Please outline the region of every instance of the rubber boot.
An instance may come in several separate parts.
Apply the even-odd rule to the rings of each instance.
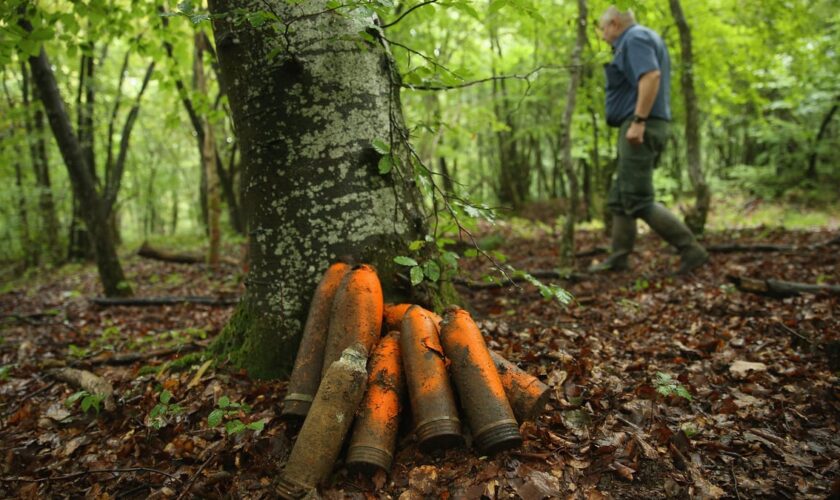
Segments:
[[[628,269],[628,256],[632,251],[634,246],[636,234],[636,223],[634,217],[622,214],[613,214],[611,253],[603,262],[589,267],[589,272],[622,271]]]
[[[708,253],[696,240],[694,236],[687,226],[666,208],[660,204],[655,203],[640,213],[640,218],[646,222],[659,236],[678,249],[680,256],[680,265],[676,275],[685,275],[700,267],[708,261]]]

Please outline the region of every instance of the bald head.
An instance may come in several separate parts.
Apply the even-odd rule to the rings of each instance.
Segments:
[[[609,7],[601,17],[599,21],[599,26],[604,40],[611,44],[629,27],[636,23],[632,10],[622,11],[613,5]]]

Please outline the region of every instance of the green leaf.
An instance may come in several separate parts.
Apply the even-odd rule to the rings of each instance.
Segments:
[[[392,169],[393,165],[392,160],[390,154],[386,154],[379,159],[378,166],[379,174],[384,175],[388,174]]]
[[[409,250],[416,252],[424,246],[426,242],[422,240],[413,240],[409,245]]]
[[[209,415],[207,420],[208,422],[208,426],[213,427],[217,427],[221,423],[224,416],[224,411],[220,409],[217,409],[212,411]]]
[[[230,421],[225,424],[225,428],[226,432],[230,435],[234,435],[245,430],[246,428],[245,424],[239,419],[234,420]]]
[[[410,271],[411,285],[415,286],[419,284],[423,281],[424,275],[423,271],[420,266],[413,266]]]
[[[470,248],[464,251],[464,256],[468,258],[474,258],[478,256],[478,251],[474,248]]]
[[[0,367],[0,380],[5,381],[9,379],[10,372],[12,367],[12,365],[7,365]]]
[[[161,416],[165,414],[167,409],[166,405],[162,404],[158,404],[150,411],[149,416],[152,419],[154,419]]]
[[[388,155],[391,151],[390,144],[382,139],[374,139],[371,144],[375,151],[383,155]]]
[[[231,405],[229,397],[225,396],[221,396],[217,403],[218,408],[222,408],[222,409],[230,407]]]
[[[168,390],[164,390],[160,395],[159,400],[160,398],[160,402],[164,404],[168,404],[172,397],[172,393]]]
[[[404,266],[417,266],[418,262],[410,257],[404,256],[398,256],[394,257],[393,261],[398,264]]]
[[[429,280],[433,282],[437,282],[440,277],[441,271],[439,265],[434,261],[429,260],[423,264],[423,273]]]
[[[74,404],[80,399],[84,397],[89,395],[88,391],[82,390],[75,393],[68,397],[65,401],[65,406],[69,408]]]
[[[264,429],[265,423],[262,419],[258,421],[252,422],[248,424],[247,423],[247,428],[251,430],[257,431],[261,431]]]

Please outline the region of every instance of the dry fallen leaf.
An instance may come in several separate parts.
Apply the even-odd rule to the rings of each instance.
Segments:
[[[757,362],[752,362],[740,360],[737,360],[730,365],[729,370],[736,378],[743,378],[747,376],[750,371],[761,372],[767,370],[767,366],[763,363]]]

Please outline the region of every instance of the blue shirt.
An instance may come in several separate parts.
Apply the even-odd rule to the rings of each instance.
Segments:
[[[651,71],[660,70],[661,74],[659,90],[649,116],[667,120],[671,120],[670,99],[670,60],[666,46],[660,36],[649,28],[639,25],[632,25],[619,36],[613,45],[614,56],[612,62],[605,64],[606,80],[606,113],[607,123],[611,126],[620,126],[623,121],[634,114],[638,93],[638,81],[641,76]]]

